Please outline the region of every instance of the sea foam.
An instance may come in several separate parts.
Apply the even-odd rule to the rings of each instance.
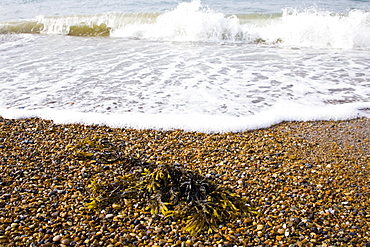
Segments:
[[[291,8],[284,8],[281,14],[230,14],[215,11],[205,6],[198,0],[179,3],[177,7],[163,13],[134,13],[112,12],[95,14],[52,16],[39,15],[33,19],[5,22],[0,23],[0,33],[12,33],[16,32],[37,33],[52,35],[97,36],[108,36],[119,38],[168,41],[250,43],[278,44],[287,46],[310,47],[327,47],[339,49],[370,49],[370,11],[352,9],[345,13],[335,13],[314,8],[301,9]]]
[[[280,43],[284,45],[295,46],[315,47],[350,48],[370,48],[370,12],[359,10],[352,10],[345,14],[319,10],[312,8],[301,10],[290,8],[284,9],[281,17],[274,15],[226,15],[222,13],[218,13],[202,6],[199,0],[188,3],[180,3],[177,8],[172,11],[159,15],[155,22],[142,24],[141,22],[112,27],[111,37],[126,37],[153,40],[208,42],[245,42],[249,43],[260,42],[271,44]]]
[[[32,118],[40,118],[49,120],[53,120],[56,124],[74,124],[97,125],[119,128],[150,129],[161,130],[169,130],[180,129],[186,131],[194,131],[208,133],[239,132],[262,128],[266,128],[284,121],[307,121],[330,120],[346,120],[361,117],[370,117],[370,103],[352,103],[340,105],[329,105],[324,107],[316,108],[300,105],[284,104],[282,103],[275,106],[270,110],[246,117],[217,116],[197,114],[142,114],[138,113],[116,114],[91,113],[71,111],[65,111],[49,109],[32,110],[14,109],[8,109],[0,108],[0,116],[11,119]]]
[[[203,5],[200,1],[181,2],[171,10],[163,12],[132,13],[116,12],[92,13],[54,16],[42,15],[35,18],[0,23],[0,64],[0,115],[7,118],[37,117],[54,120],[58,123],[94,124],[128,128],[179,129],[190,131],[213,132],[243,131],[249,129],[264,128],[283,121],[336,120],[369,116],[370,78],[369,12],[362,10],[353,10],[342,13],[335,13],[314,8],[300,9],[293,8],[285,9],[280,13],[250,13],[226,14]]]

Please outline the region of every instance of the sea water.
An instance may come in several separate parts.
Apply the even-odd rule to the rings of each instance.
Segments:
[[[98,124],[117,127],[161,129],[182,129],[188,131],[215,132],[238,131],[267,127],[282,121],[335,120],[370,116],[370,0],[311,0],[307,1],[289,0],[280,1],[262,0],[190,1],[128,0],[1,0],[0,6],[0,116],[8,118],[38,117],[64,123]]]

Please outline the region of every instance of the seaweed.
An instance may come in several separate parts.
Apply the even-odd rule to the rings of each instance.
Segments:
[[[77,143],[67,145],[67,150],[71,152],[70,157],[74,158],[75,157],[79,159],[95,160],[99,163],[103,163],[105,164],[109,163],[113,163],[121,159],[122,154],[121,153],[116,146],[112,144],[109,140],[105,138],[101,138],[95,135],[92,139],[86,138],[76,141]]]
[[[160,214],[166,217],[172,217],[175,219],[182,219],[186,222],[184,229],[192,235],[204,230],[208,233],[216,232],[220,224],[243,215],[253,215],[258,214],[255,208],[251,207],[248,203],[247,199],[240,196],[229,188],[219,185],[197,172],[186,169],[180,165],[176,165],[159,163],[148,163],[134,158],[120,156],[116,161],[123,174],[113,182],[106,181],[102,178],[95,180],[91,180],[87,188],[90,194],[91,200],[84,205],[89,209],[94,209],[99,210],[105,207],[115,205],[116,208],[124,207],[124,200],[131,199],[140,200],[142,209],[153,214]],[[94,149],[104,147],[104,145],[98,144],[94,144],[85,140],[85,144],[71,147],[76,157],[88,159],[98,156],[96,154],[88,155],[82,155],[78,147],[83,147],[85,152],[91,153]],[[89,146],[88,150],[85,149]]]
[[[85,205],[89,208],[94,208],[99,209],[105,206],[118,202],[122,199],[140,199],[143,203],[143,208],[153,214],[160,214],[166,217],[172,216],[172,217],[185,219],[186,225],[184,229],[193,235],[202,230],[206,231],[209,233],[217,231],[219,225],[229,220],[242,215],[258,214],[256,210],[248,205],[248,201],[230,190],[230,189],[216,184],[197,173],[177,166],[165,164],[157,164],[139,163],[141,164],[128,175],[121,177],[119,184],[112,184],[108,185],[101,181],[97,182],[93,180],[89,186],[92,196],[92,201]]]

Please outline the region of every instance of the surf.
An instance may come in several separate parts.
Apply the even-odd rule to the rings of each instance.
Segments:
[[[89,36],[102,36],[115,38],[134,39],[157,41],[202,42],[219,42],[253,44],[282,45],[288,46],[349,49],[370,49],[370,12],[362,10],[351,10],[347,13],[336,13],[310,8],[302,10],[291,8],[284,8],[281,13],[269,13],[259,14],[255,13],[235,14],[226,14],[215,11],[205,6],[199,1],[179,3],[175,9],[161,13],[127,13],[113,12],[97,14],[61,16],[37,16],[33,19],[16,21],[0,22],[0,34],[8,34],[27,33],[49,35]]]

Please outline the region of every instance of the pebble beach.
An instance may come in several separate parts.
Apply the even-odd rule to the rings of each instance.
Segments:
[[[0,246],[206,246],[226,247],[231,246],[370,246],[370,119],[364,118],[342,121],[286,122],[264,129],[252,130],[238,133],[206,134],[197,132],[119,129],[102,126],[90,126],[74,124],[59,125],[47,120],[35,119],[0,119]],[[228,187],[249,200],[250,204],[258,210],[259,215],[238,217],[219,226],[218,232],[211,233],[201,232],[192,236],[182,229],[185,221],[151,214],[138,207],[139,201],[128,200],[122,205],[115,205],[99,210],[88,209],[85,205],[90,199],[88,186],[91,181],[100,179],[113,180],[122,175],[120,160],[105,163],[98,160],[83,160],[75,158],[68,147],[83,139],[106,139],[125,157],[130,157],[151,163],[175,164],[199,173],[220,185]]]

